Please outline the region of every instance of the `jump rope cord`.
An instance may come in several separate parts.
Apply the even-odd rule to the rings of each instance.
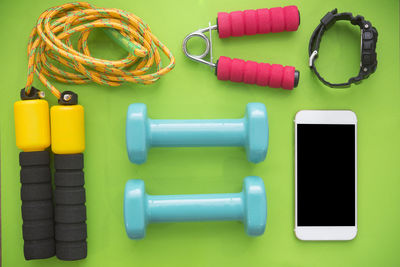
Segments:
[[[145,84],[151,84],[173,69],[175,64],[174,57],[167,47],[158,40],[152,33],[148,25],[135,15],[118,9],[97,8],[87,2],[74,2],[51,8],[42,13],[37,22],[36,27],[32,30],[28,46],[28,75],[25,90],[26,94],[30,94],[35,72],[43,84],[59,99],[62,93],[53,86],[48,79],[50,77],[60,82],[74,84],[82,84],[93,82],[103,85],[118,86],[125,82]],[[121,60],[105,60],[92,57],[86,42],[91,32],[94,28],[108,28],[104,31],[113,39],[130,52],[128,56]],[[167,66],[163,67],[158,47],[170,60]],[[75,33],[79,34],[76,51],[74,48],[70,38]],[[59,68],[51,62],[57,62],[66,68]],[[156,72],[148,73],[154,64]],[[130,68],[136,63],[135,69]]]

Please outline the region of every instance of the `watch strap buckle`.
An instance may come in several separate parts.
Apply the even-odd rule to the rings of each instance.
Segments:
[[[318,51],[316,50],[314,50],[310,56],[309,59],[309,67],[312,67],[313,65],[314,60],[317,55],[318,55]]]

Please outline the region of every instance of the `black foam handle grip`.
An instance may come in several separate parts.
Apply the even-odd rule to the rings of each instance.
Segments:
[[[78,260],[86,258],[87,254],[87,246],[86,239],[87,235],[86,222],[85,190],[84,186],[85,182],[83,170],[83,154],[54,154],[54,166],[56,170],[54,177],[54,181],[56,188],[54,192],[55,212],[55,228],[56,250],[57,259],[65,260]]]
[[[54,225],[53,220],[53,206],[52,197],[51,174],[49,166],[50,160],[49,151],[39,151],[37,152],[21,152],[19,156],[19,160],[21,168],[20,172],[22,208],[21,206],[23,223],[24,255],[26,260],[50,258],[55,255]]]
[[[55,176],[55,190],[54,194],[55,204],[55,228],[56,250],[56,256],[62,260],[78,260],[86,258],[87,254],[87,244],[86,240],[87,236],[86,215],[85,196],[83,164],[83,154],[54,154]]]

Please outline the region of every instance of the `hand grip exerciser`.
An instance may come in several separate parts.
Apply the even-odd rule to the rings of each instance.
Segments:
[[[50,146],[50,136],[49,107],[47,101],[39,99],[38,90],[32,87],[30,96],[26,96],[23,88],[21,92],[21,100],[14,103],[14,111],[16,142],[17,147],[23,151],[19,156],[19,160],[21,168],[20,174],[22,207],[21,207],[23,223],[24,255],[26,260],[50,258],[55,255],[52,191],[49,152],[44,150]]]
[[[144,163],[147,159],[147,154],[150,147],[213,147],[217,146],[234,147],[244,146],[247,153],[247,159],[251,162],[258,163],[264,160],[266,156],[268,145],[268,122],[266,109],[263,103],[251,103],[247,104],[245,117],[240,119],[223,119],[201,120],[156,120],[148,118],[146,105],[141,103],[130,104],[128,109],[126,127],[126,140],[128,153],[130,161],[137,164]]]
[[[84,179],[83,169],[84,165],[83,152],[85,148],[84,127],[84,110],[82,106],[78,105],[77,96],[74,92],[64,91],[61,95],[59,105],[51,107],[51,136],[52,150],[54,154],[54,160],[55,174],[54,178],[55,186],[54,196],[55,208],[55,227],[56,255],[59,259],[66,260],[77,260],[86,258],[87,254],[87,246],[86,239],[87,235],[86,216]]]
[[[211,30],[217,30],[220,38],[226,38],[232,36],[238,37],[239,36],[282,32],[285,31],[297,31],[300,21],[299,9],[295,6],[268,8],[253,10],[237,11],[229,13],[223,12],[218,13],[217,24],[215,25],[200,29],[186,36],[183,42],[183,50],[186,56],[193,60],[214,67],[218,80],[229,80],[235,82],[242,82],[248,84],[256,84],[260,86],[266,86],[274,88],[281,88],[290,90],[297,86],[299,81],[299,72],[294,67],[277,64],[259,63],[252,61],[246,61],[239,59],[232,59],[222,56],[213,64]],[[187,47],[187,42],[194,37],[200,37],[205,41],[206,47],[205,51],[200,55],[193,55],[188,52]],[[203,60],[210,54],[210,61]],[[209,32],[209,39],[204,33]]]
[[[144,181],[140,180],[129,180],[126,185],[125,189],[124,204],[124,214],[125,226],[127,234],[131,239],[139,239],[144,238],[146,230],[147,224],[154,222],[178,222],[201,221],[241,221],[244,223],[246,232],[249,236],[258,236],[263,234],[266,226],[267,210],[266,196],[264,184],[261,178],[254,176],[249,176],[244,179],[242,192],[238,193],[212,194],[176,195],[160,195],[156,196],[146,194],[145,189]]]

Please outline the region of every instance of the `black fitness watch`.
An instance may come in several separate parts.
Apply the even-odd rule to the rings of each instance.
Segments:
[[[377,44],[378,33],[376,29],[370,22],[365,20],[363,16],[358,15],[353,17],[352,13],[344,12],[346,13],[338,13],[336,8],[325,15],[320,21],[321,22],[314,31],[309,42],[309,66],[324,84],[331,87],[348,87],[353,83],[358,83],[369,77],[369,75],[375,72],[377,65],[376,42]],[[326,30],[330,28],[335,22],[342,20],[347,20],[351,22],[351,24],[360,26],[361,32],[361,57],[360,70],[358,76],[350,78],[347,82],[341,83],[331,83],[322,78],[316,69],[314,62],[317,56],[322,36]]]

